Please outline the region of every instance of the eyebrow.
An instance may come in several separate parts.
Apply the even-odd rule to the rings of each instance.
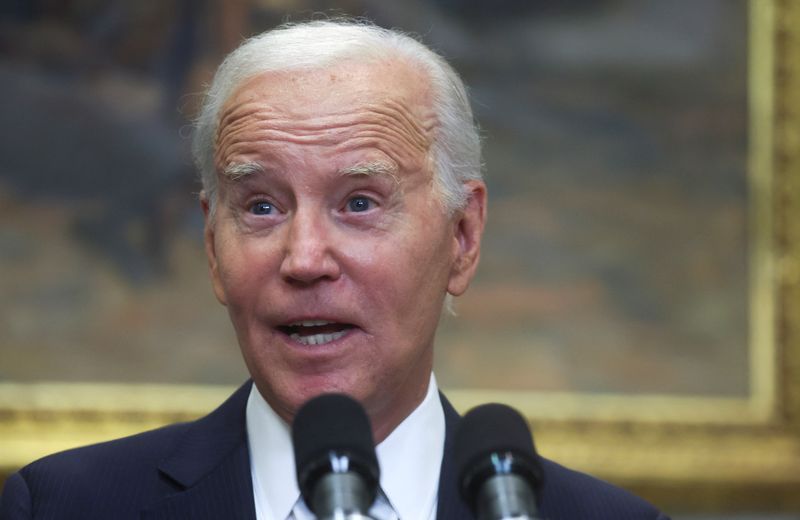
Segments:
[[[257,173],[264,173],[264,168],[260,164],[253,162],[247,162],[245,163],[234,163],[227,166],[223,171],[223,175],[232,181],[235,181],[244,177]]]
[[[370,162],[360,163],[339,170],[338,174],[342,176],[380,176],[385,175],[397,181],[397,167],[392,163],[384,161],[372,161]],[[235,181],[256,173],[263,173],[265,170],[261,164],[254,162],[247,162],[243,163],[234,163],[229,165],[223,170],[222,174],[230,180]]]
[[[339,170],[339,174],[342,176],[356,176],[360,175],[369,176],[376,176],[385,175],[391,177],[396,181],[398,180],[397,173],[398,169],[395,164],[385,161],[372,161],[370,162],[360,163]]]

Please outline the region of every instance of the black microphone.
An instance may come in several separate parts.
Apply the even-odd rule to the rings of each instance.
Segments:
[[[362,406],[350,397],[342,394],[324,394],[308,401],[298,412],[294,419],[292,430],[298,484],[303,498],[313,513],[321,520],[328,519],[346,520],[369,519],[368,512],[376,497],[379,479],[379,469],[369,420]]]
[[[474,408],[463,417],[455,433],[454,448],[460,493],[478,520],[535,520],[537,512],[536,492],[543,482],[543,474],[536,455],[531,434],[524,418],[513,408],[500,404],[486,404]]]

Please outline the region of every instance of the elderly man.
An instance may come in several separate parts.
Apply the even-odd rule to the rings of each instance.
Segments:
[[[361,401],[371,421],[382,472],[379,495],[372,512],[376,517],[415,520],[472,518],[457,494],[451,451],[452,433],[459,416],[438,392],[432,372],[434,334],[447,296],[463,294],[476,270],[486,212],[486,188],[481,179],[479,140],[463,85],[445,61],[412,38],[362,23],[315,22],[280,28],[247,41],[222,64],[207,95],[195,137],[195,154],[204,182],[205,241],[214,292],[228,311],[252,379],[207,418],[52,456],[29,465],[9,479],[0,509],[3,518],[246,518],[281,520],[311,518],[295,482],[289,426],[302,403],[324,392],[343,392]],[[546,480],[539,500],[544,519],[663,519],[653,507],[619,489],[541,459]]]

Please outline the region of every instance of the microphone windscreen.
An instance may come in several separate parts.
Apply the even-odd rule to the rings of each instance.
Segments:
[[[367,471],[366,479],[378,481],[379,472],[370,422],[363,408],[357,401],[343,394],[323,394],[308,401],[296,414],[292,427],[292,433],[298,481],[302,492],[307,486],[307,477],[315,472],[317,467],[327,461],[331,452],[347,455],[361,472]]]
[[[535,452],[532,436],[525,419],[513,408],[500,404],[486,404],[474,408],[463,417],[455,433],[454,444],[454,455],[460,482],[464,485],[469,476],[475,473],[475,469],[483,465],[485,460],[495,453],[511,452],[524,466],[525,477],[535,486],[540,485],[541,475]]]

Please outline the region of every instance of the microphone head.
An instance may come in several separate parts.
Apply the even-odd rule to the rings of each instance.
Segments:
[[[372,496],[370,502],[376,497],[379,478],[379,471],[370,422],[362,406],[355,400],[343,394],[324,394],[307,401],[296,414],[292,427],[292,434],[298,483],[302,495],[307,504],[311,504],[313,491],[320,478],[330,473],[354,472],[363,478]]]
[[[512,473],[522,478],[535,490],[542,485],[543,475],[535,450],[531,433],[525,420],[516,410],[504,404],[485,404],[472,409],[462,419],[455,433],[454,444],[454,454],[461,496],[472,507],[474,512],[479,489],[486,480],[495,475]]]

